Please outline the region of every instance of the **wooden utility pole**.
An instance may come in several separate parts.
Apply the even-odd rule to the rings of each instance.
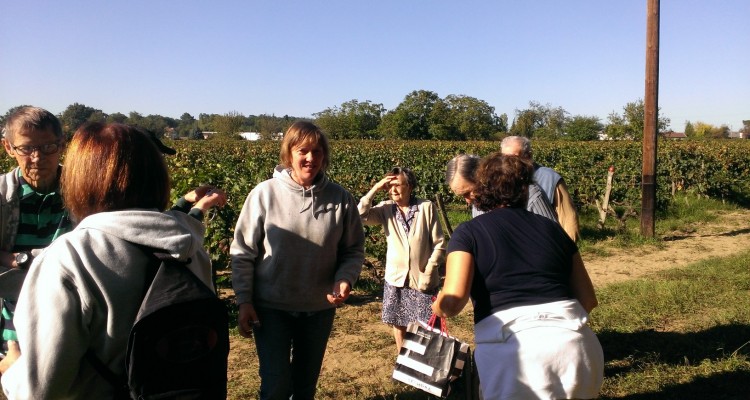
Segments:
[[[642,194],[641,235],[647,237],[653,237],[655,224],[656,185],[658,111],[659,42],[659,20],[660,0],[647,0],[647,35],[644,115],[643,150],[642,179]]]

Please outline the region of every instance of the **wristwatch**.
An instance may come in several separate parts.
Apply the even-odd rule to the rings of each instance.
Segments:
[[[21,252],[17,253],[15,258],[17,266],[20,268],[24,268],[24,267],[28,266],[29,263],[31,259],[31,256],[29,252]]]

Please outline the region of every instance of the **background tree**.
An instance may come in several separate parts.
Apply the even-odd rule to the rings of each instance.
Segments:
[[[380,127],[380,132],[383,137],[412,140],[425,139],[431,138],[429,128],[432,122],[431,117],[432,111],[436,103],[442,101],[437,94],[430,91],[418,90],[409,93],[397,107],[384,115]]]
[[[584,141],[599,140],[599,133],[605,128],[598,117],[577,115],[566,120],[564,128],[565,132],[564,138],[568,140]]]
[[[497,124],[498,134],[500,134],[507,133],[509,128],[508,121],[508,116],[505,112],[498,117],[498,126]]]
[[[730,129],[728,125],[724,124],[720,126],[715,128],[716,129],[712,131],[712,137],[716,139],[726,139],[730,137],[731,130]]]
[[[717,127],[711,124],[706,123],[699,121],[694,124],[695,136],[696,138],[701,139],[719,138],[728,137],[728,133],[729,129],[725,125],[721,127]]]
[[[128,117],[128,116],[119,112],[115,112],[117,113],[110,114],[107,116],[106,121],[108,123],[127,123]]]
[[[684,134],[689,138],[694,138],[695,136],[695,130],[693,125],[690,121],[686,121],[686,122],[684,130]]]
[[[189,113],[186,112],[181,115],[179,120],[177,122],[177,126],[176,130],[179,137],[190,137],[197,129],[197,122],[195,118]]]
[[[447,121],[433,117],[433,123],[441,122],[447,126],[451,127],[457,140],[488,140],[499,131],[500,127],[498,118],[493,107],[484,101],[470,96],[460,95],[450,95],[445,98],[443,102],[435,105],[435,110],[439,110],[444,106],[447,110]],[[439,139],[439,137],[433,137]]]
[[[378,128],[380,124],[382,116],[385,110],[382,104],[372,102],[368,100],[361,102],[354,99],[347,102],[342,103],[340,107],[328,108],[318,113],[312,115],[316,117],[315,123],[333,139],[374,139],[379,137]]]
[[[282,138],[284,133],[292,123],[299,119],[286,115],[283,117],[277,117],[274,115],[261,114],[255,118],[255,131],[258,132],[261,140],[278,140]]]
[[[230,112],[214,118],[213,125],[217,132],[216,136],[217,138],[232,139],[238,139],[246,118],[237,111],[230,111]]]
[[[29,107],[29,105],[18,105],[20,106],[16,106],[9,109],[8,110],[4,115],[0,116],[0,130],[4,130],[5,124],[6,121],[9,116],[18,110],[24,107]]]
[[[622,116],[614,111],[609,117],[609,125],[604,129],[607,136],[613,139],[620,139],[641,140],[643,136],[644,122],[645,115],[644,108],[644,103],[642,99],[638,99],[637,101],[628,103],[623,107],[623,112]],[[665,117],[658,117],[657,122],[657,132],[665,132],[670,123],[670,119]],[[657,112],[661,111],[660,107]]]
[[[546,139],[555,139],[563,137],[567,111],[560,107],[553,108],[550,104],[544,105],[534,101],[530,101],[529,108],[521,110],[516,109],[516,116],[509,132],[511,135],[524,136],[529,138]]]
[[[749,139],[750,139],[750,120],[743,120],[743,127],[740,131],[742,135],[742,138]]]
[[[91,116],[99,117],[103,111],[77,103],[73,103],[67,107],[59,117],[64,131],[69,137],[82,125],[86,122],[89,121]]]

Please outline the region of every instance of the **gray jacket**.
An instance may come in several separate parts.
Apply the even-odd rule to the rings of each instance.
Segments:
[[[15,244],[16,235],[20,221],[20,199],[18,195],[18,191],[20,187],[20,182],[17,176],[19,167],[15,167],[12,171],[5,174],[0,177],[0,250],[10,252]]]

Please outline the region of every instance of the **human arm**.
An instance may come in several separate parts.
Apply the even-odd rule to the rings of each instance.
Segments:
[[[384,222],[384,218],[380,209],[381,207],[372,208],[372,200],[379,190],[388,190],[389,184],[392,180],[396,178],[395,176],[387,176],[373,185],[373,187],[360,200],[357,206],[359,214],[364,224],[369,225],[379,225]]]
[[[443,287],[432,307],[433,313],[442,318],[455,316],[465,307],[470,297],[471,286],[474,272],[473,267],[474,260],[472,253],[461,251],[453,251],[447,255],[446,268],[446,275]]]
[[[189,192],[179,199],[171,209],[183,212],[197,219],[202,221],[204,214],[212,207],[223,207],[226,203],[226,195],[223,190],[210,185],[202,185],[197,188]]]
[[[431,290],[439,284],[438,267],[445,261],[445,239],[436,209],[432,202],[425,202],[424,213],[428,226],[429,243],[431,244],[431,253],[424,268],[424,271],[420,273],[418,284],[418,290],[423,291],[427,291]]]
[[[351,292],[351,283],[343,279],[335,282],[333,288],[332,293],[328,294],[327,298],[330,303],[338,306],[345,302],[348,298]]]
[[[0,251],[0,265],[3,267],[8,269],[17,268],[16,259],[16,253],[14,253],[7,251]]]
[[[7,341],[8,350],[4,358],[0,362],[0,375],[4,374],[15,362],[21,355],[19,346],[17,341],[11,340]]]
[[[356,211],[356,204],[353,197],[347,191],[342,205],[343,211],[343,233],[339,239],[336,270],[334,278],[335,285],[339,286],[339,293],[346,296],[342,301],[348,297],[352,285],[356,282],[360,275],[365,256],[364,249],[364,232],[361,219]],[[349,290],[341,291],[340,281],[344,281],[349,285]]]
[[[250,303],[243,303],[239,304],[238,319],[238,329],[241,336],[248,338],[252,337],[252,326],[260,326],[261,324],[253,305]]]
[[[84,293],[90,293],[83,281],[68,276],[50,256],[47,261],[43,258],[28,271],[27,282],[33,283],[25,286],[18,301],[14,321],[23,350],[15,362],[3,373],[2,384],[8,398],[61,398],[73,395],[72,388],[80,375],[84,355],[92,340],[90,325],[92,318],[90,297]],[[63,255],[57,255],[66,262],[71,261]],[[42,273],[41,263],[45,265]]]
[[[260,203],[258,195],[254,189],[248,196],[239,215],[235,229],[234,239],[230,247],[230,253],[232,273],[232,284],[235,292],[237,304],[252,303],[255,267],[256,260],[262,251],[263,241],[265,236],[264,227],[263,209]]]
[[[571,290],[573,295],[581,304],[588,314],[598,305],[598,303],[593,285],[582,260],[580,253],[576,252],[573,256],[570,283]]]
[[[553,205],[557,215],[558,221],[571,239],[576,242],[580,239],[577,211],[569,192],[563,180],[561,178],[555,188],[555,192],[553,200]]]

